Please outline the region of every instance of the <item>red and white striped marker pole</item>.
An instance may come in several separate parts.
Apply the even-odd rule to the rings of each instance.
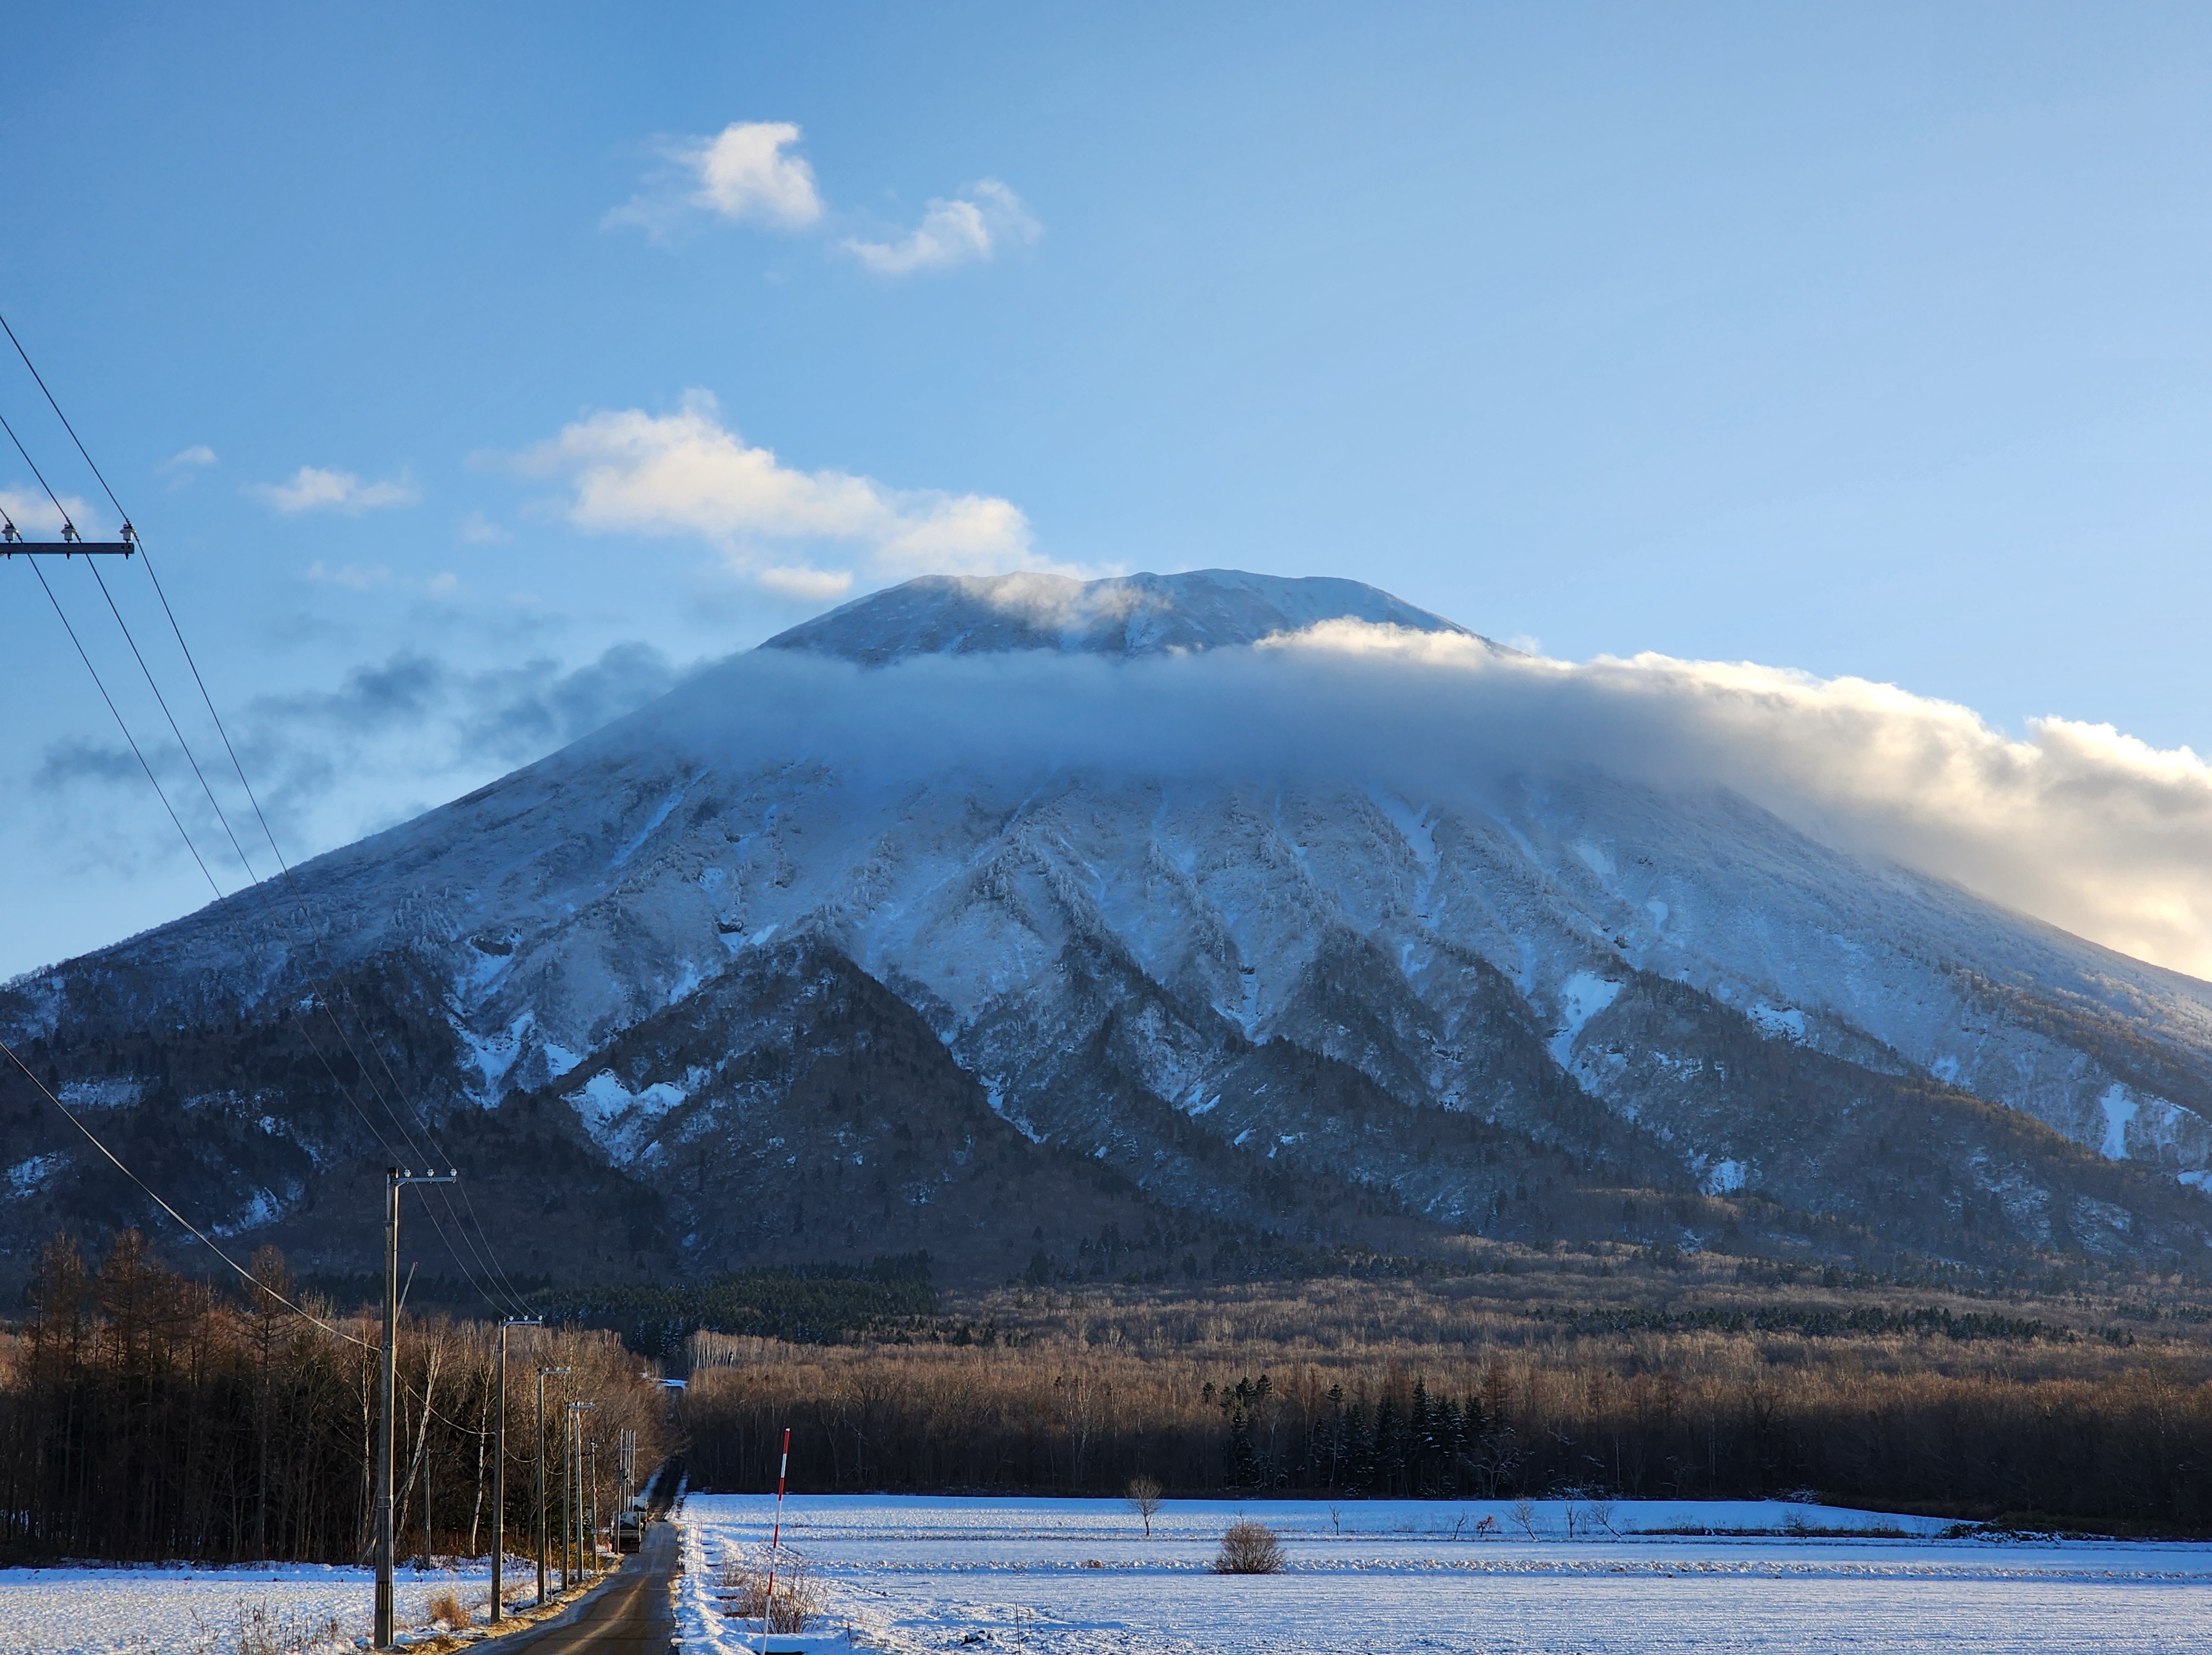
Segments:
[[[767,1591],[763,1602],[763,1627],[761,1649],[762,1655],[766,1655],[766,1646],[773,1610],[773,1595],[776,1553],[780,1542],[781,1508],[783,1502],[787,1470],[790,1430],[787,1427],[783,1433],[775,1516],[772,1534]]]

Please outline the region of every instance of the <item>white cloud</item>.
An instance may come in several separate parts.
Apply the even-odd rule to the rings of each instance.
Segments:
[[[723,425],[713,396],[695,390],[675,413],[654,416],[640,410],[600,411],[576,422],[520,458],[526,472],[562,478],[571,491],[564,508],[570,522],[589,532],[698,536],[720,549],[733,568],[784,595],[839,596],[857,576],[882,581],[926,572],[991,573],[1042,566],[1033,554],[1029,521],[1013,503],[994,496],[892,488],[862,475],[793,468]],[[804,564],[789,563],[787,548],[803,544],[811,549]]]
[[[1258,646],[1120,660],[1044,651],[918,658],[879,670],[778,651],[751,652],[712,670],[695,705],[671,712],[726,747],[732,764],[773,762],[799,751],[881,782],[974,772],[1029,787],[1036,776],[1083,769],[1175,779],[1316,780],[1451,806],[1472,818],[1512,815],[1534,781],[1563,800],[1597,776],[1706,802],[1723,788],[1832,848],[1933,876],[2140,959],[2212,978],[2212,766],[2190,749],[2158,750],[2106,727],[2043,717],[2015,739],[1963,707],[1855,678],[1827,678],[1757,665],[1642,656],[1578,665],[1492,649],[1479,639],[1339,620]]]
[[[170,478],[173,487],[180,487],[191,482],[198,472],[217,463],[217,456],[211,447],[204,444],[196,444],[184,449],[155,466],[155,474]]]
[[[69,522],[85,538],[106,538],[106,530],[96,526],[104,520],[89,503],[79,496],[63,496],[59,512],[46,495],[21,486],[14,489],[0,489],[0,512],[27,536],[58,537],[64,525],[64,511]]]
[[[337,586],[356,592],[365,592],[388,583],[392,575],[390,569],[383,565],[361,565],[349,563],[331,569],[318,559],[306,572],[307,580],[319,583]]]
[[[659,237],[686,216],[698,212],[785,230],[804,230],[821,218],[824,210],[809,163],[787,149],[800,140],[800,128],[787,122],[735,122],[716,136],[682,138],[660,149],[671,169],[648,178],[629,202],[606,213],[601,228],[632,226]]]
[[[442,597],[450,596],[459,590],[460,583],[457,575],[450,571],[442,571],[430,577],[425,585],[425,589],[430,595]]]
[[[460,538],[465,543],[478,545],[500,543],[511,538],[510,532],[488,519],[482,512],[472,510],[465,515],[459,525]]]
[[[1413,671],[1497,715],[1510,695],[1526,728],[1547,732],[1565,755],[1671,785],[1686,780],[1729,787],[1824,841],[1934,874],[2138,958],[2212,977],[2212,767],[2187,747],[2160,751],[2106,726],[2047,716],[2029,720],[2024,739],[2003,735],[1968,708],[1856,678],[1828,678],[1749,663],[1686,661],[1652,654],[1576,666],[1536,658],[1492,657],[1473,640],[1338,622],[1278,642],[1274,648]]]
[[[761,569],[754,578],[763,589],[781,596],[808,602],[830,603],[846,597],[854,583],[851,571],[825,571],[809,566],[779,566]]]
[[[404,470],[398,478],[365,484],[356,474],[304,465],[286,483],[247,484],[245,491],[286,514],[326,508],[354,515],[370,509],[416,503],[422,496]]]
[[[848,239],[842,248],[876,274],[896,276],[951,269],[967,264],[989,260],[1006,246],[1034,243],[1042,230],[1012,190],[994,179],[985,179],[968,186],[956,198],[932,199],[918,228],[900,240],[886,242]]]

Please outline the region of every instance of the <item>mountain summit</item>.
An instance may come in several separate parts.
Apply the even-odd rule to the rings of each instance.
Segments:
[[[0,989],[0,1031],[163,1187],[206,1191],[194,1220],[338,1270],[375,1257],[375,1171],[418,1109],[471,1179],[472,1201],[520,1270],[588,1280],[929,1249],[948,1275],[971,1281],[1221,1277],[1352,1244],[1419,1252],[1467,1238],[1620,1242],[1917,1269],[1929,1258],[2011,1269],[2054,1257],[2193,1269],[2212,1234],[2212,987],[2112,953],[1927,878],[1821,843],[1735,793],[1644,764],[1650,725],[1570,749],[1540,697],[1562,674],[1358,582],[1210,572],[1083,583],[1048,575],[925,579],[852,603],[699,675],[662,701],[458,801],[298,869],[300,909],[234,901]],[[12,1081],[0,1092],[1,1245],[19,1272],[58,1221],[109,1224],[136,1202]]]
[[[875,666],[913,656],[1042,649],[1128,658],[1176,650],[1201,650],[1250,643],[1330,620],[1347,618],[1417,630],[1473,636],[1455,624],[1360,582],[1329,577],[1285,578],[1218,569],[1167,575],[1144,574],[1083,581],[1056,575],[1030,573],[991,576],[924,576],[854,601],[769,639],[763,648],[816,652]]]

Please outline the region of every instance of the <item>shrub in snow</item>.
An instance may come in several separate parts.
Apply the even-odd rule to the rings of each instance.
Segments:
[[[427,1611],[429,1621],[442,1623],[448,1630],[458,1631],[470,1625],[470,1617],[457,1592],[448,1587],[434,1594],[428,1600]]]
[[[286,1609],[264,1602],[251,1604],[240,1601],[234,1644],[239,1655],[307,1655],[339,1647],[343,1642],[339,1623],[335,1616],[320,1615],[301,1609]]]
[[[786,1547],[771,1553],[765,1546],[749,1554],[730,1553],[722,1565],[720,1583],[724,1615],[750,1619],[766,1618],[766,1632],[772,1634],[800,1634],[823,1612],[819,1586],[806,1560]]]
[[[1267,1525],[1250,1519],[1241,1519],[1227,1530],[1218,1554],[1212,1566],[1214,1573],[1228,1574],[1267,1574],[1281,1571],[1285,1559],[1277,1533]]]

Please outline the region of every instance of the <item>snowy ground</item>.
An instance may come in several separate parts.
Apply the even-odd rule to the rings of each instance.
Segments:
[[[993,1650],[1067,1655],[1319,1655],[1325,1652],[1848,1652],[2179,1651],[2212,1648],[2212,1546],[1944,1539],[1938,1524],[1803,1505],[1621,1501],[1594,1530],[1579,1507],[1572,1541],[1563,1502],[1540,1506],[1528,1536],[1504,1503],[1371,1502],[1170,1502],[1153,1520],[1152,1538],[1121,1502],[838,1497],[794,1501],[785,1508],[785,1536],[824,1583],[829,1633],[816,1640],[770,1639],[770,1649]],[[687,1559],[678,1608],[685,1655],[738,1655],[758,1636],[721,1614],[714,1590],[723,1554],[764,1541],[771,1500],[694,1494],[682,1509]],[[1289,1572],[1273,1577],[1222,1578],[1207,1569],[1223,1529],[1242,1512],[1284,1535]],[[1813,1538],[1793,1530],[1884,1527],[1899,1532]],[[1654,1534],[1662,1529],[1753,1530],[1744,1536]]]
[[[374,1575],[371,1570],[286,1563],[233,1568],[62,1568],[0,1570],[0,1655],[229,1655],[239,1647],[241,1620],[258,1615],[283,1648],[335,1619],[340,1648],[349,1649],[372,1628]],[[428,1598],[441,1589],[453,1588],[479,1617],[489,1601],[489,1562],[458,1572],[400,1569],[397,1579],[397,1615],[404,1628],[422,1623]],[[534,1563],[510,1559],[507,1583],[526,1580],[534,1589]]]

